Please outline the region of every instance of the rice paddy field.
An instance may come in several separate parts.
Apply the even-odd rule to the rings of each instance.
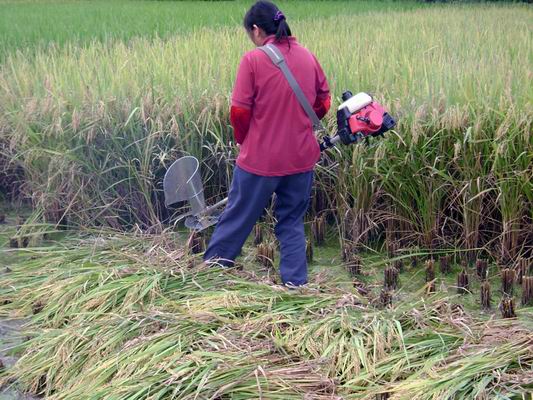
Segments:
[[[200,159],[207,203],[214,203],[226,196],[237,152],[229,122],[229,100],[238,62],[243,53],[253,48],[240,24],[251,1],[154,1],[0,0],[0,399],[474,399],[533,399],[533,8],[527,3],[430,3],[410,1],[279,1],[296,38],[317,55],[329,80],[336,107],[344,90],[371,92],[399,122],[393,131],[367,145],[340,147],[325,154],[317,166],[315,187],[306,221],[310,283],[292,291],[281,285],[276,262],[280,257],[272,230],[276,220],[270,207],[252,233],[234,270],[202,267],[200,257],[211,232],[191,233],[174,221],[187,207],[164,208],[161,179],[169,165],[183,154]],[[335,113],[331,110],[325,120],[332,135],[335,131]]]

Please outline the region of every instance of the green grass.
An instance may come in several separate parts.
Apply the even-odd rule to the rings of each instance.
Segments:
[[[144,37],[150,39],[166,39],[178,34],[193,32],[204,27],[216,28],[241,25],[243,16],[252,1],[212,2],[190,1],[132,1],[122,0],[104,1],[100,0],[94,1],[65,0],[61,1],[19,1],[1,0],[0,5],[0,59],[8,53],[14,51],[70,44],[89,44],[94,41],[108,42],[113,41],[127,41],[136,37]],[[417,1],[404,1],[400,2],[387,0],[377,1],[359,0],[357,1],[312,1],[295,3],[288,1],[278,1],[279,5],[292,20],[308,19],[313,20],[334,15],[349,15],[388,10],[407,10],[425,6]]]

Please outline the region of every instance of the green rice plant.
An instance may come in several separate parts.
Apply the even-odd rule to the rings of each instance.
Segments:
[[[528,82],[531,38],[526,27],[531,10],[521,5],[453,5],[390,13],[376,11],[362,15],[346,13],[333,19],[294,20],[293,28],[300,40],[316,53],[328,75],[335,97],[344,89],[372,91],[401,122],[388,140],[366,151],[361,147],[341,148],[321,172],[340,211],[361,215],[361,231],[369,231],[390,217],[404,224],[409,242],[426,248],[463,242],[468,248],[494,245],[500,235],[513,250],[511,256],[529,251],[531,218],[530,115]],[[55,223],[65,218],[72,225],[101,225],[159,231],[171,215],[162,205],[161,178],[168,164],[183,153],[201,157],[208,198],[222,198],[229,182],[236,150],[231,143],[227,108],[236,65],[224,60],[237,60],[250,46],[241,28],[227,26],[214,29],[206,27],[168,38],[95,41],[82,46],[74,40],[59,46],[7,54],[0,68],[0,121],[5,167],[21,171],[25,183],[22,188],[41,218]],[[346,36],[352,39],[350,50],[341,44]],[[320,3],[317,13],[331,6]],[[515,178],[504,174],[509,166]],[[331,114],[327,123],[334,126]],[[526,243],[523,250],[516,243]]]
[[[524,250],[520,245],[521,229],[521,224],[527,209],[526,199],[523,194],[528,190],[522,187],[531,185],[531,178],[527,176],[533,158],[522,146],[531,139],[519,131],[511,131],[511,121],[501,128],[497,133],[501,137],[497,146],[496,157],[493,168],[497,177],[500,194],[499,198],[502,217],[501,252],[500,257],[502,264],[509,264],[520,253]],[[526,126],[530,127],[529,122]]]
[[[75,0],[57,2],[51,7],[49,1],[33,0],[25,1],[1,0],[0,5],[1,14],[0,33],[3,39],[0,48],[0,60],[3,55],[22,48],[39,49],[66,45],[72,43],[83,46],[95,41],[110,43],[117,41],[127,41],[138,36],[156,40],[169,38],[176,34],[186,34],[204,27],[219,28],[239,24],[250,3],[242,0],[229,3],[213,2],[208,4],[191,1],[172,2],[168,1],[156,2],[148,0],[133,2],[125,0],[84,2]],[[355,3],[346,1],[323,1],[319,3],[293,2],[283,2],[283,9],[293,22],[303,19],[323,18],[343,14],[364,14],[377,11],[407,10],[424,7],[423,3],[412,1],[395,2],[383,0],[379,2],[360,0]]]
[[[335,189],[335,202],[338,212],[340,237],[353,243],[358,247],[369,246],[377,224],[375,220],[374,210],[378,197],[379,180],[369,166],[372,162],[372,151],[362,146],[355,146],[350,153],[344,148],[337,160],[339,164],[337,174],[338,178]]]
[[[483,242],[482,234],[490,229],[486,222],[497,219],[489,212],[490,208],[496,208],[494,185],[494,177],[491,171],[492,165],[492,158],[486,155],[492,154],[493,144],[491,128],[484,128],[484,124],[480,121],[467,129],[463,138],[459,138],[455,144],[453,158],[449,166],[464,182],[464,186],[460,187],[455,190],[457,197],[461,199],[460,212],[462,222],[464,247],[468,249],[478,248]],[[475,263],[476,253],[473,249],[466,254],[469,264]]]

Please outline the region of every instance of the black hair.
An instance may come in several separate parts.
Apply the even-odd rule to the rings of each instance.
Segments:
[[[288,41],[288,37],[292,35],[290,28],[286,20],[284,15],[275,4],[269,1],[265,1],[261,0],[256,2],[245,14],[243,23],[246,30],[250,32],[255,24],[262,29],[267,35],[271,35],[275,34],[276,40],[279,43],[283,38]]]

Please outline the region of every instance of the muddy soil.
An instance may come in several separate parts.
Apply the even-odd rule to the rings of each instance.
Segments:
[[[23,320],[14,320],[0,319],[0,361],[7,369],[13,366],[18,359],[11,354],[10,350],[22,340],[21,333],[21,328],[25,321]],[[16,217],[8,213],[4,223],[0,224],[0,281],[5,268],[8,267],[10,263],[16,260],[16,256],[11,253],[7,253],[9,238],[12,233],[16,223]],[[38,397],[24,394],[12,387],[0,387],[0,400],[31,400],[38,399]],[[5,207],[0,207],[0,214],[3,214]]]
[[[10,354],[10,349],[21,341],[22,339],[20,332],[24,321],[22,320],[0,320],[0,360],[3,364],[5,368],[9,368],[13,366],[18,359]],[[38,399],[38,397],[24,394],[14,388],[0,388],[0,400],[31,400]]]

